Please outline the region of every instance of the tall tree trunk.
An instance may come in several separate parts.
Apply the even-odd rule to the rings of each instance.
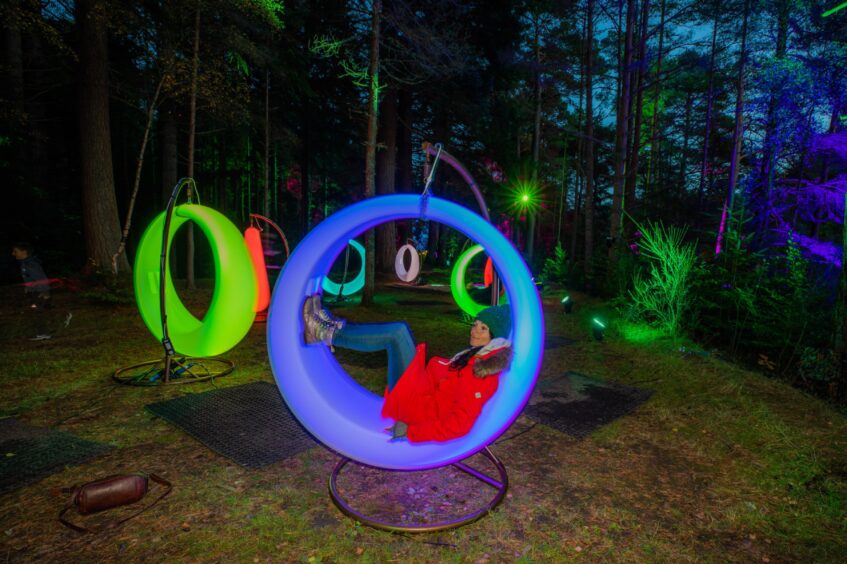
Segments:
[[[770,204],[776,160],[778,156],[774,146],[775,142],[773,137],[776,126],[776,120],[777,100],[775,95],[771,94],[767,112],[766,127],[763,145],[763,156],[761,164],[760,184],[762,184],[761,190],[764,205],[759,217],[758,233],[762,234],[766,232],[770,210]],[[778,60],[784,59],[787,51],[788,17],[791,0],[776,0],[777,8],[777,37],[775,55]]]
[[[227,167],[226,142],[226,134],[224,133],[218,136],[216,141],[217,151],[217,162],[219,182],[218,189],[218,203],[219,211],[225,214],[229,210],[228,193],[228,187],[230,174]]]
[[[14,111],[13,119],[17,127],[24,117],[24,89],[22,35],[17,21],[13,18],[9,18],[5,23],[3,28],[5,53],[4,60],[7,70],[8,94],[11,104],[9,109]],[[26,10],[22,2],[16,1],[17,6],[8,10]]]
[[[194,163],[196,116],[197,79],[199,62],[200,11],[198,6],[195,13],[195,22],[192,67],[192,73],[189,118],[187,169],[187,177],[194,179]],[[195,290],[194,251],[194,222],[188,222],[187,229],[186,264],[186,271],[187,287]],[[186,187],[186,196],[190,199],[193,195],[193,187],[190,182]]]
[[[585,67],[586,99],[585,154],[585,185],[584,206],[585,228],[584,247],[585,251],[584,264],[586,289],[589,291],[593,290],[593,245],[594,189],[593,185],[594,165],[593,92],[593,53],[594,31],[593,23],[594,0],[587,0],[587,20]]]
[[[651,117],[650,134],[650,150],[644,187],[645,187],[645,201],[647,198],[647,193],[651,187],[652,175],[659,155],[658,144],[657,126],[659,113],[660,98],[662,78],[662,71],[664,40],[664,32],[666,8],[666,0],[662,0],[659,27],[659,40],[657,58],[657,67],[654,81],[653,112]]]
[[[539,17],[536,15],[534,25],[535,83],[534,87],[535,101],[533,147],[533,163],[532,184],[533,190],[537,191],[540,162],[541,112],[541,97],[542,91],[540,65],[540,26]],[[536,215],[535,202],[531,202],[528,212],[528,218],[526,246],[526,260],[531,263],[534,256],[536,221]]]
[[[144,132],[141,145],[138,156],[136,160],[136,165],[132,192],[129,200],[128,207],[119,245],[111,260],[112,274],[117,275],[119,270],[118,263],[118,258],[123,254],[128,236],[132,223],[132,217],[137,196],[141,182],[141,177],[146,149],[155,113],[158,103],[159,96],[164,80],[164,76],[159,82],[153,97],[148,103],[148,107]]]
[[[114,183],[109,112],[108,44],[107,29],[107,5],[101,0],[78,0],[76,7],[80,43],[79,54],[79,119],[82,197],[83,201],[83,224],[87,258],[86,271],[92,273],[109,268],[112,253],[120,241],[120,228]],[[125,256],[121,255],[119,267],[128,271],[130,266]]]
[[[380,38],[381,0],[373,0],[369,73],[370,82],[369,86],[365,176],[365,199],[375,196],[376,145],[378,128],[379,84],[379,48]],[[365,285],[362,298],[362,305],[372,305],[374,296],[375,276],[375,254],[374,231],[369,229],[365,235],[366,258],[365,263]]]
[[[569,263],[572,265],[577,262],[578,241],[581,207],[584,177],[584,169],[581,173],[575,175],[574,204],[571,219],[570,246],[569,245],[570,252]]]
[[[12,209],[26,209],[24,189],[28,181],[27,177],[19,172],[26,170],[38,170],[38,167],[32,167],[28,158],[28,147],[42,135],[32,135],[32,119],[27,119],[25,107],[23,64],[23,46],[21,29],[15,18],[8,18],[3,27],[4,62],[8,77],[7,82],[0,96],[9,100],[6,119],[7,131],[17,138],[12,141],[14,170],[19,173],[10,175],[14,179],[12,184],[6,187],[7,196],[4,203]],[[10,5],[9,10],[25,10],[24,2],[17,0],[13,9]]]
[[[160,111],[162,164],[162,207],[164,206],[178,180],[178,128],[174,113],[172,103],[166,102],[164,106]]]
[[[271,128],[269,116],[270,112],[269,105],[270,76],[269,70],[266,70],[265,91],[265,133],[264,137],[263,184],[263,215],[268,218],[270,214],[270,126]]]
[[[617,255],[617,249],[619,241],[622,215],[624,204],[624,186],[626,161],[627,155],[629,111],[631,104],[631,72],[633,44],[633,31],[636,11],[635,0],[627,0],[626,24],[624,54],[620,77],[621,87],[617,107],[617,119],[612,207],[610,221],[610,244],[608,249],[609,265],[609,273],[613,270]]]
[[[715,70],[716,44],[719,16],[722,1],[718,0],[714,6],[715,12],[714,17],[710,59],[708,87],[707,91],[705,123],[701,165],[698,192],[698,211],[703,210],[706,182],[706,178],[709,173],[709,148],[712,129],[712,113],[714,101],[714,76]]]
[[[625,194],[624,202],[627,213],[634,217],[637,203],[636,196],[637,177],[639,164],[639,155],[641,144],[641,132],[643,108],[643,96],[646,71],[646,45],[648,30],[649,0],[642,0],[642,11],[640,27],[640,35],[638,51],[638,65],[636,97],[634,108],[634,115],[629,156],[629,163],[626,169]]]
[[[398,96],[398,114],[399,128],[397,156],[397,184],[402,192],[407,192],[413,190],[414,184],[412,161],[414,149],[412,145],[412,95],[408,88],[400,88]]]
[[[382,126],[380,130],[383,149],[377,156],[377,165],[378,179],[376,188],[379,195],[395,194],[395,186],[397,151],[398,118],[397,89],[393,87],[387,90],[383,99],[381,116]],[[396,253],[396,237],[395,224],[392,220],[377,227],[377,246],[379,250],[378,268],[384,272],[393,272]]]
[[[689,90],[686,96],[685,113],[683,125],[683,142],[680,160],[678,187],[677,188],[678,192],[677,196],[680,204],[686,191],[687,161],[689,140],[690,136],[689,133],[691,125],[691,116],[693,104],[693,93]]]
[[[746,49],[749,0],[745,0],[742,28],[741,43],[736,84],[737,91],[736,96],[732,150],[727,192],[719,228],[715,251],[716,255],[721,253],[723,236],[727,226],[731,225],[734,194],[737,183],[739,167],[743,142],[744,76],[746,61]]]

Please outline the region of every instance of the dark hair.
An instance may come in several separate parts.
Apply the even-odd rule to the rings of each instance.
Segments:
[[[19,249],[24,251],[31,256],[33,253],[33,249],[32,245],[27,242],[20,241],[13,244],[12,247],[14,249]]]
[[[468,349],[462,353],[454,360],[449,365],[450,369],[456,370],[460,370],[466,367],[473,355],[483,348],[481,345],[476,347],[472,347]]]

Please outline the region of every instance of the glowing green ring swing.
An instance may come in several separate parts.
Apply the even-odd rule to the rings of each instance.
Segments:
[[[478,244],[470,247],[458,257],[454,265],[451,275],[451,290],[453,297],[460,309],[472,317],[474,317],[482,310],[490,307],[490,304],[479,304],[469,294],[465,286],[465,275],[470,261],[478,254],[484,251],[483,246]]]
[[[202,321],[189,312],[181,301],[173,284],[169,268],[166,268],[166,293],[168,332],[175,351],[192,356],[213,356],[221,354],[232,348],[247,334],[254,320],[254,307],[257,296],[257,284],[251,259],[242,234],[236,226],[222,214],[208,207],[194,204],[184,204],[174,209],[168,236],[168,249],[177,230],[188,220],[196,223],[210,242],[215,267],[214,292],[208,309]],[[163,335],[159,299],[160,263],[165,216],[164,212],[155,218],[142,235],[137,251],[134,269],[134,282],[136,301],[143,320],[152,334],[161,340]]]

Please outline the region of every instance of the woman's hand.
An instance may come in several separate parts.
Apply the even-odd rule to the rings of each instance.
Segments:
[[[384,429],[392,435],[392,440],[401,440],[406,438],[406,434],[408,429],[408,425],[404,422],[400,421],[396,421],[392,427]]]

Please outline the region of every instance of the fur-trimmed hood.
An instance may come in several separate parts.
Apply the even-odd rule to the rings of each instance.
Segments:
[[[512,357],[511,341],[503,338],[494,338],[485,346],[475,353],[475,361],[473,365],[473,374],[477,377],[484,377],[502,372],[509,367]],[[466,352],[468,348],[454,355],[451,362]]]

